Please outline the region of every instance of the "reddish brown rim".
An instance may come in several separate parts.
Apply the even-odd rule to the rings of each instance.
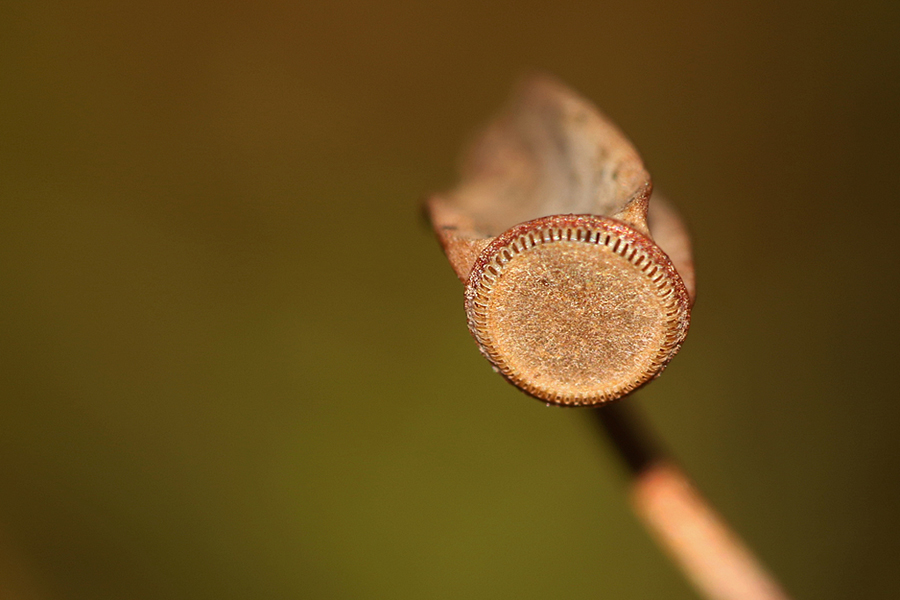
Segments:
[[[687,334],[690,321],[690,299],[684,284],[667,255],[651,240],[621,221],[596,215],[554,215],[533,220],[514,226],[496,238],[484,249],[475,263],[466,284],[465,305],[469,328],[482,353],[506,379],[530,395],[547,403],[570,406],[596,405],[622,397],[659,375],[681,346]],[[652,282],[667,311],[665,340],[642,375],[627,384],[615,386],[601,393],[583,394],[567,394],[535,385],[526,375],[515,371],[498,350],[486,322],[492,284],[501,276],[506,265],[519,254],[539,245],[556,242],[575,242],[604,245],[630,262]]]

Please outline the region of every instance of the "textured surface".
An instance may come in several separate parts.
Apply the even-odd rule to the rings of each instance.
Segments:
[[[584,216],[541,219],[512,229],[492,243],[477,262],[466,291],[470,329],[485,355],[510,381],[537,398],[557,404],[596,404],[617,398],[657,375],[674,355],[685,338],[689,321],[689,302],[686,289],[666,256],[649,240],[624,225],[609,219]]]
[[[522,82],[503,113],[489,124],[465,156],[462,178],[452,191],[431,197],[427,206],[437,236],[458,277],[467,282],[466,305],[469,327],[481,351],[507,379],[527,393],[552,404],[594,405],[621,397],[658,375],[681,346],[687,331],[695,284],[689,237],[677,213],[665,203],[653,212],[654,225],[678,262],[674,264],[652,240],[647,218],[652,185],[637,150],[591,102],[549,76],[533,76]],[[683,281],[675,266],[686,269]]]

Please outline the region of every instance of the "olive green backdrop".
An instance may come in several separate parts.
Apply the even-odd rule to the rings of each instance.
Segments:
[[[688,342],[665,374],[634,399],[712,500],[799,599],[896,598],[900,584],[898,329],[897,174],[900,161],[900,6],[895,2],[454,2],[64,2],[5,0],[0,12],[0,597],[35,599],[268,598],[532,598],[687,599],[696,597],[629,513],[620,466],[582,411],[548,408],[523,396],[491,372],[467,335],[460,286],[419,214],[422,196],[452,184],[458,150],[528,69],[549,70],[601,106],[639,146],[657,185],[682,207],[694,234],[700,293]]]

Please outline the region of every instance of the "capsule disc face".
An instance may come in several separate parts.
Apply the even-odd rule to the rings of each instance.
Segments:
[[[550,403],[572,405],[599,404],[622,396],[656,376],[678,350],[688,330],[690,304],[685,287],[668,258],[652,241],[619,221],[595,216],[559,216],[540,219],[515,227],[499,237],[480,255],[467,284],[466,305],[470,330],[487,358],[509,380],[529,394]]]

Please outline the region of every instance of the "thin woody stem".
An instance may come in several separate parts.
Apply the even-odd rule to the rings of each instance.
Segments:
[[[631,501],[633,509],[657,541],[681,568],[703,598],[711,600],[788,600],[788,596],[762,566],[757,559],[695,488],[685,474],[667,458],[643,426],[639,425],[634,411],[622,402],[615,402],[592,410],[594,415],[631,473]]]

